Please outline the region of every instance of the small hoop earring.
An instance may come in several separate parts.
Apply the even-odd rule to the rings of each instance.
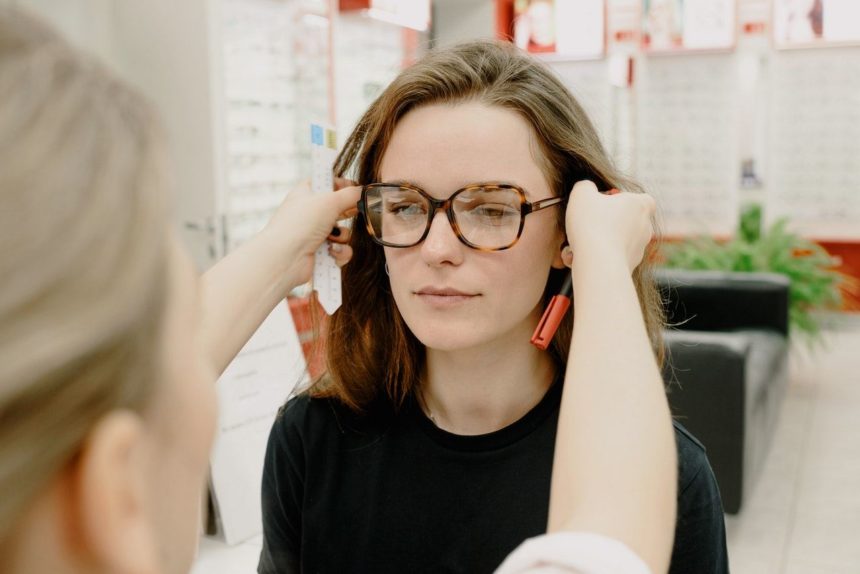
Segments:
[[[387,262],[384,265],[385,272],[387,276],[390,276],[389,268]]]

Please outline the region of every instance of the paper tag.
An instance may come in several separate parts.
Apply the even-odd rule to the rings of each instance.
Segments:
[[[336,138],[334,130],[317,124],[311,124],[312,189],[314,193],[333,193],[334,185],[332,168],[337,155],[336,144]],[[342,304],[341,277],[341,272],[334,259],[328,252],[329,241],[320,246],[315,255],[315,260],[313,278],[313,288],[318,294],[318,300],[327,314],[332,315]]]

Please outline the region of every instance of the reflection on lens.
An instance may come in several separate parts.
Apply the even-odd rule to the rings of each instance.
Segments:
[[[367,197],[367,204],[371,226],[374,234],[378,239],[395,246],[404,246],[411,245],[417,242],[423,234],[427,224],[429,203],[421,194],[411,189],[394,186],[380,186],[368,190]]]
[[[508,247],[516,241],[521,219],[521,197],[515,190],[492,187],[470,189],[459,194],[455,199],[453,207],[456,220],[465,239],[475,246],[493,249]]]

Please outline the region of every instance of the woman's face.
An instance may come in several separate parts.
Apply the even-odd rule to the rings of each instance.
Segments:
[[[215,391],[215,372],[205,359],[199,336],[200,303],[198,275],[187,255],[174,238],[171,277],[171,290],[164,327],[163,350],[165,376],[155,399],[153,411],[149,418],[150,477],[148,481],[153,535],[161,555],[157,558],[165,573],[188,573],[193,561],[199,535],[200,507],[205,487],[210,452],[214,435],[217,410]]]
[[[399,310],[410,329],[427,348],[439,350],[459,350],[506,341],[527,344],[542,312],[540,305],[551,265],[561,266],[560,251],[564,238],[557,224],[558,206],[528,215],[519,241],[509,250],[482,253],[459,242],[444,212],[436,212],[427,238],[417,246],[406,248],[385,248],[392,293]],[[537,146],[529,124],[514,111],[470,102],[453,105],[430,105],[413,110],[404,116],[397,125],[381,162],[380,175],[382,182],[407,182],[419,186],[435,198],[444,199],[467,184],[493,182],[513,183],[525,191],[531,202],[553,196],[537,160]]]

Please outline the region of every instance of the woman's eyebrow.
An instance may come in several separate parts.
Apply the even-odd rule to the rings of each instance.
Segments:
[[[456,188],[449,190],[451,194],[458,190],[474,185],[491,184],[512,185],[522,190],[525,194],[527,199],[530,201],[536,200],[533,194],[526,187],[507,179],[498,179],[494,180],[486,180],[467,183]],[[413,181],[409,181],[404,179],[398,179],[388,180],[382,179],[380,183],[388,185],[405,186],[417,188],[428,193],[427,188],[418,184]]]
[[[506,179],[488,179],[484,180],[480,180],[468,182],[454,189],[460,189],[471,186],[476,185],[494,184],[511,185],[518,187],[524,190],[527,188],[510,180]],[[383,179],[381,183],[393,185],[404,185],[417,187],[424,189],[421,185],[412,180],[398,179],[387,180]]]
[[[403,186],[404,185],[409,185],[419,187],[421,187],[409,181],[402,179],[387,180],[383,179],[381,182],[386,184],[393,185]]]

